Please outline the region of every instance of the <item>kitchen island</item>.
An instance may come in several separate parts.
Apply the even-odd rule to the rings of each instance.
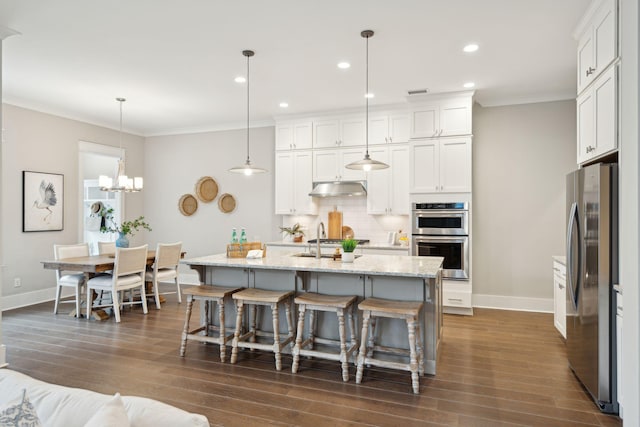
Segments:
[[[333,295],[357,295],[359,300],[370,297],[423,302],[424,308],[420,318],[425,354],[425,372],[435,375],[437,358],[442,330],[442,298],[441,275],[442,257],[421,257],[378,255],[364,255],[355,259],[354,263],[344,263],[328,258],[319,259],[291,254],[268,255],[262,259],[227,258],[225,253],[189,259],[180,261],[199,273],[201,283],[223,286],[238,286],[276,290],[294,290],[298,292],[315,292]],[[404,322],[391,320],[389,326],[378,328],[386,345],[408,347],[406,326]],[[319,331],[326,336],[336,335],[337,327],[331,316],[320,316],[318,326]],[[361,322],[357,321],[358,336]]]

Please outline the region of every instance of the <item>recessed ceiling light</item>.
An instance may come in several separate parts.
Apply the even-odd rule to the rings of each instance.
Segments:
[[[337,64],[338,68],[342,69],[346,69],[350,68],[350,63],[346,62],[341,62]]]
[[[480,47],[476,44],[467,44],[463,49],[463,51],[468,53],[477,51],[479,48]]]
[[[475,84],[474,82],[467,82],[466,84],[465,82],[463,86],[466,88],[472,88],[476,85]]]
[[[234,81],[237,83],[242,83],[246,82],[246,78],[242,76],[239,76],[234,79]]]
[[[279,106],[282,108],[286,108],[290,105],[286,102],[281,102],[280,104],[279,102]]]
[[[365,98],[373,98],[376,96],[372,93],[366,93],[365,96]]]

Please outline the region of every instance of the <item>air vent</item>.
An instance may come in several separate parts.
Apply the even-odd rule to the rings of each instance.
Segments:
[[[407,90],[408,95],[415,95],[424,94],[428,93],[428,89],[424,88],[426,89]]]

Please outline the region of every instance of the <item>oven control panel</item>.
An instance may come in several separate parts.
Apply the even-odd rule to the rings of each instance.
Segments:
[[[413,203],[413,210],[468,210],[468,202],[455,202],[453,203]]]

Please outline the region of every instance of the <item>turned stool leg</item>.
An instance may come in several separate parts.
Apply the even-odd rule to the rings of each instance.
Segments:
[[[293,354],[292,373],[297,373],[299,365],[299,361],[300,355],[299,353],[303,339],[304,325],[306,306],[307,305],[301,304],[298,309],[299,309],[299,313],[297,327],[297,332],[295,344],[292,352]]]
[[[184,357],[186,351],[187,339],[189,328],[190,317],[192,312],[193,301],[193,297],[189,294],[187,305],[184,325],[182,335],[180,350],[180,357]]]
[[[370,318],[370,329],[368,346],[368,350],[367,357],[373,357],[373,351],[375,344],[376,332],[376,328],[377,318],[374,316]]]
[[[282,366],[281,359],[281,354],[279,330],[279,312],[277,303],[272,303],[271,305],[273,320],[273,338],[274,342],[273,346],[273,350],[275,354],[275,360],[276,370],[280,371]]]
[[[294,344],[293,339],[295,338],[293,332],[294,334],[292,323],[291,301],[292,300],[285,300],[284,302],[285,306],[285,310],[287,323],[288,332],[288,336],[291,340],[291,347],[292,349]]]
[[[234,336],[232,343],[232,353],[230,363],[235,364],[237,360],[238,346],[239,339],[241,332],[242,327],[243,305],[243,301],[237,301],[236,307],[237,307],[236,325],[235,329]]]
[[[420,322],[417,322],[417,340],[418,362],[419,375],[423,377],[425,372],[424,369],[424,353],[422,341],[422,334],[420,324]]]
[[[226,355],[226,338],[225,319],[225,315],[224,298],[218,298],[217,301],[219,312],[219,336],[221,341],[220,344],[220,360],[224,364]]]
[[[355,323],[355,302],[351,307],[348,313],[349,314],[349,318],[351,337],[351,345],[352,347],[356,345],[357,343],[357,333]],[[356,363],[358,358],[354,357],[354,358],[354,363]],[[357,356],[357,351],[356,349],[356,354],[353,356]]]
[[[257,318],[259,314],[258,309],[258,305],[254,304],[252,305],[251,306],[251,314],[252,316],[250,330],[251,334],[250,338],[250,342],[256,342],[257,320]],[[252,352],[255,349],[251,349]]]
[[[210,301],[205,299],[203,302],[204,308],[204,321],[205,319],[204,327],[205,325],[204,334],[205,336],[209,336],[209,332],[211,324],[210,313],[210,308],[212,309]]]
[[[408,333],[408,337],[410,350],[410,368],[412,383],[413,390],[414,394],[419,394],[419,386],[418,365],[418,361],[416,349],[416,318],[407,318]]]
[[[345,329],[344,309],[339,309],[337,312],[339,328],[340,350],[340,359],[342,366],[342,373],[343,381],[348,381],[349,377],[347,354],[346,334]]]
[[[360,384],[362,379],[364,366],[365,358],[367,354],[368,330],[370,321],[371,312],[366,309],[363,313],[363,320],[361,336],[361,344],[359,352],[357,359],[357,364],[356,383]]]
[[[316,310],[310,310],[309,319],[309,349],[313,350],[315,345],[315,334],[317,323]]]

